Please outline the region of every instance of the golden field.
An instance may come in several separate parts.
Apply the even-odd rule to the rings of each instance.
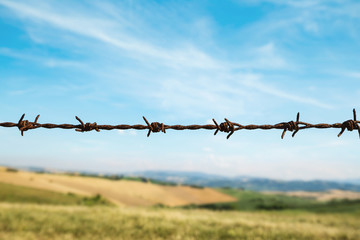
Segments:
[[[222,194],[213,189],[204,189],[176,186],[165,186],[125,180],[114,181],[105,179],[55,174],[39,174],[20,171],[18,172],[7,171],[3,168],[0,172],[0,240],[43,240],[47,239],[64,240],[131,239],[205,239],[264,239],[268,240],[277,239],[310,239],[323,240],[327,239],[352,240],[360,240],[360,217],[359,204],[354,204],[345,209],[339,208],[329,211],[315,213],[305,208],[288,210],[217,211],[204,209],[171,207],[191,203],[214,202],[222,200],[233,200],[228,195]],[[253,201],[262,197],[265,201],[268,197],[252,192],[232,190],[234,196],[239,201],[235,204],[249,204]],[[109,199],[114,205],[101,198]],[[222,190],[226,193],[231,190]]]
[[[150,206],[158,204],[169,206],[179,206],[191,204],[201,204],[221,202],[229,202],[234,201],[237,199],[210,188],[195,188],[187,186],[165,186],[156,184],[133,181],[114,181],[106,179],[76,176],[72,176],[56,174],[41,174],[23,171],[13,172],[6,171],[6,168],[0,168],[0,182],[46,190],[63,193],[72,193],[87,196],[92,196],[98,194],[115,204],[119,206]]]

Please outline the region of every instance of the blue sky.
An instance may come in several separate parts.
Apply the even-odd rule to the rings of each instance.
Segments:
[[[75,114],[86,122],[102,124],[143,124],[142,116],[167,124],[207,124],[214,118],[220,123],[224,118],[243,124],[272,124],[295,119],[297,111],[301,112],[301,120],[313,123],[336,123],[352,118],[352,109],[356,108],[360,114],[360,3],[356,1],[291,1],[259,0],[249,1],[49,1],[20,1],[0,0],[0,122],[10,121],[16,122],[24,112],[27,119],[32,120],[40,113],[40,123],[76,123]],[[337,138],[338,129],[319,130],[313,129],[299,132],[294,139],[288,134],[281,140],[281,130],[238,131],[228,141],[225,134],[213,135],[213,131],[167,131],[166,135],[159,133],[146,137],[147,131],[110,131],[79,133],[72,130],[55,130],[39,129],[26,132],[23,138],[15,128],[0,128],[0,163],[23,166],[32,165],[60,169],[87,170],[107,172],[123,172],[143,170],[173,170],[196,171],[232,176],[239,175],[261,176],[282,179],[335,179],[360,178],[360,142],[356,132],[345,132],[341,138]]]

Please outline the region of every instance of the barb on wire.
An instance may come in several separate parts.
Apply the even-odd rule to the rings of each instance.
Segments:
[[[120,125],[98,125],[96,122],[92,123],[88,122],[84,123],[79,117],[75,116],[76,120],[81,124],[58,124],[46,123],[42,124],[37,122],[40,116],[38,114],[33,123],[27,120],[24,120],[25,114],[23,114],[17,123],[7,122],[0,123],[0,127],[17,127],[23,137],[23,133],[31,129],[43,128],[50,129],[58,128],[63,129],[74,129],[78,132],[88,132],[94,130],[98,132],[101,130],[129,130],[127,129],[143,130],[148,129],[147,137],[150,137],[151,132],[155,133],[160,132],[166,133],[166,129],[179,130],[197,130],[202,129],[211,130],[215,130],[214,135],[216,135],[219,131],[222,132],[228,133],[226,138],[229,139],[236,131],[243,130],[252,130],[259,129],[263,130],[278,129],[282,129],[281,139],[284,138],[286,131],[292,132],[292,138],[301,130],[313,128],[321,129],[334,128],[341,129],[338,138],[343,134],[345,130],[352,131],[357,129],[360,139],[360,127],[356,115],[356,110],[353,108],[353,119],[347,120],[341,123],[328,124],[324,123],[317,124],[313,124],[300,121],[300,113],[298,112],[296,117],[296,121],[283,122],[272,125],[242,125],[238,123],[232,122],[225,118],[225,121],[219,124],[212,118],[214,124],[202,125],[165,125],[164,123],[154,122],[149,123],[147,119],[143,116],[143,119],[147,125],[128,125],[124,124]]]
[[[81,126],[79,128],[75,129],[76,131],[81,132],[85,132],[95,130],[98,132],[100,132],[99,128],[98,127],[96,122],[92,123],[89,123],[89,122],[85,124],[83,122],[79,117],[75,116],[76,119],[80,122]]]
[[[227,135],[227,139],[229,139],[229,138],[234,132],[235,131],[234,124],[227,119],[225,117],[225,122],[224,122],[219,125],[217,123],[215,120],[216,119],[212,119],[216,127],[216,130],[214,134],[215,135],[219,132],[217,131],[226,132],[226,133],[231,132]]]
[[[296,122],[292,121],[286,123],[282,123],[284,124],[284,129],[282,134],[281,137],[283,139],[285,135],[286,131],[290,131],[291,132],[295,130],[295,131],[292,135],[293,138],[295,135],[299,130],[299,125],[298,127],[300,114],[299,112],[297,113]]]
[[[166,133],[165,126],[163,123],[156,122],[152,122],[150,125],[149,123],[145,117],[143,115],[143,118],[146,123],[149,130],[147,136],[148,137],[149,137],[151,132],[158,132],[162,131],[162,132]]]
[[[338,135],[339,138],[347,128],[348,131],[353,131],[355,129],[359,130],[358,131],[359,137],[360,139],[360,128],[358,123],[359,123],[356,119],[356,111],[357,110],[353,109],[353,120],[351,119],[343,122],[342,124],[340,133]]]
[[[40,115],[37,115],[34,122],[30,122],[27,120],[23,120],[25,116],[25,113],[24,113],[19,120],[17,126],[20,131],[22,136],[23,136],[24,131],[25,131],[36,128],[39,124],[37,122],[38,118],[39,120]]]

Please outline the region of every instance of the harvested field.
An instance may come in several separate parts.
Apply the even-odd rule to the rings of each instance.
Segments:
[[[170,206],[179,206],[191,204],[201,204],[221,202],[229,202],[234,201],[237,199],[209,188],[198,189],[187,186],[164,186],[150,183],[122,180],[117,181],[97,178],[74,176],[70,176],[57,174],[41,174],[23,171],[13,172],[9,172],[4,168],[0,168],[0,182],[54,191],[64,193],[71,193],[88,196],[92,196],[96,194],[100,194],[105,198],[119,206],[149,206],[159,204]]]

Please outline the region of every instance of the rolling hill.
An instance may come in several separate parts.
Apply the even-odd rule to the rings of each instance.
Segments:
[[[113,180],[89,177],[75,176],[60,174],[37,173],[22,171],[9,171],[9,169],[4,167],[0,169],[0,182],[29,187],[63,193],[72,193],[85,196],[92,196],[99,194],[113,203],[120,206],[150,206],[158,204],[169,206],[179,206],[191,204],[201,204],[221,202],[229,202],[236,200],[232,197],[210,188],[195,188],[188,186],[170,186],[155,184],[148,182],[144,182],[124,180]]]

